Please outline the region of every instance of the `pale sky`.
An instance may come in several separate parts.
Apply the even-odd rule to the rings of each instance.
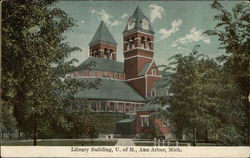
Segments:
[[[205,31],[209,29],[213,29],[216,23],[213,19],[213,16],[218,12],[210,8],[211,1],[60,1],[55,5],[65,11],[71,17],[76,20],[77,26],[66,34],[68,40],[72,46],[80,47],[83,51],[74,53],[71,57],[79,60],[79,64],[88,58],[88,45],[95,33],[102,19],[106,24],[109,30],[118,44],[117,60],[123,62],[122,37],[122,33],[126,26],[128,18],[132,15],[138,4],[146,16],[150,19],[155,35],[155,47],[154,58],[157,64],[168,64],[168,58],[178,53],[187,54],[197,44],[201,45],[199,51],[213,57],[220,56],[223,52],[223,50],[218,50],[219,43],[215,37],[209,37],[202,34]],[[230,10],[238,1],[222,1],[221,4]]]

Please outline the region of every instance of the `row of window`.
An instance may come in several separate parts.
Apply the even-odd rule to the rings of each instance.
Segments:
[[[113,79],[121,80],[125,80],[125,74],[112,72],[98,71],[90,71],[86,70],[86,71],[77,72],[73,73],[73,77],[94,77],[92,76],[99,78],[99,77]]]
[[[91,110],[97,112],[119,112],[121,113],[125,112],[127,113],[131,112],[135,112],[137,108],[138,109],[141,105],[142,107],[142,104],[128,103],[111,102],[103,102],[95,101],[91,101],[90,106],[91,104]]]
[[[132,39],[127,38],[125,41],[124,47],[125,51],[132,49],[135,49],[133,48],[138,47],[144,49],[153,50],[153,45],[150,39],[151,38],[147,38],[146,40],[146,38],[142,36],[140,39],[140,42],[138,46],[135,40],[135,37],[130,38]]]
[[[104,51],[103,58],[108,59],[114,59],[115,57],[115,51],[114,53],[113,49],[108,50],[107,48],[104,48]],[[90,55],[88,56],[93,57],[101,58],[102,57],[101,52],[100,50],[96,49],[94,50],[93,48],[90,52]]]

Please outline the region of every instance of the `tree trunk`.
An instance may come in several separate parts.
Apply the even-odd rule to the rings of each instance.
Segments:
[[[20,139],[21,135],[20,130],[18,130],[18,139]]]
[[[36,146],[37,144],[37,124],[36,115],[34,118],[33,131],[33,145]]]
[[[196,146],[196,126],[194,126],[193,133],[193,146]]]
[[[208,128],[206,126],[205,135],[205,142],[208,143]]]

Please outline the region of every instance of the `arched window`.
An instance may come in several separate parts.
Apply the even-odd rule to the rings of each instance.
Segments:
[[[104,58],[107,59],[109,58],[109,53],[107,48],[105,48],[104,51]]]
[[[142,36],[141,39],[141,48],[143,48],[144,50],[145,46],[145,37]]]
[[[90,52],[90,57],[94,57],[94,50],[92,48]]]
[[[125,50],[129,50],[130,48],[130,43],[129,39],[126,39],[125,44]]]
[[[113,59],[114,53],[113,49],[111,49],[110,52],[110,59]]]
[[[146,49],[150,49],[151,51],[151,49],[150,45],[151,41],[148,37],[146,43]]]
[[[100,52],[97,48],[95,51],[95,57],[100,57]]]
[[[131,45],[131,49],[134,49],[135,47],[135,37],[132,37]]]

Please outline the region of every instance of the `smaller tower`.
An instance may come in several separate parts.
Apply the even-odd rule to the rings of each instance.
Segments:
[[[103,21],[102,21],[99,26],[94,36],[89,44],[89,57],[102,58],[116,61],[116,55],[117,47],[117,43],[112,35]]]

